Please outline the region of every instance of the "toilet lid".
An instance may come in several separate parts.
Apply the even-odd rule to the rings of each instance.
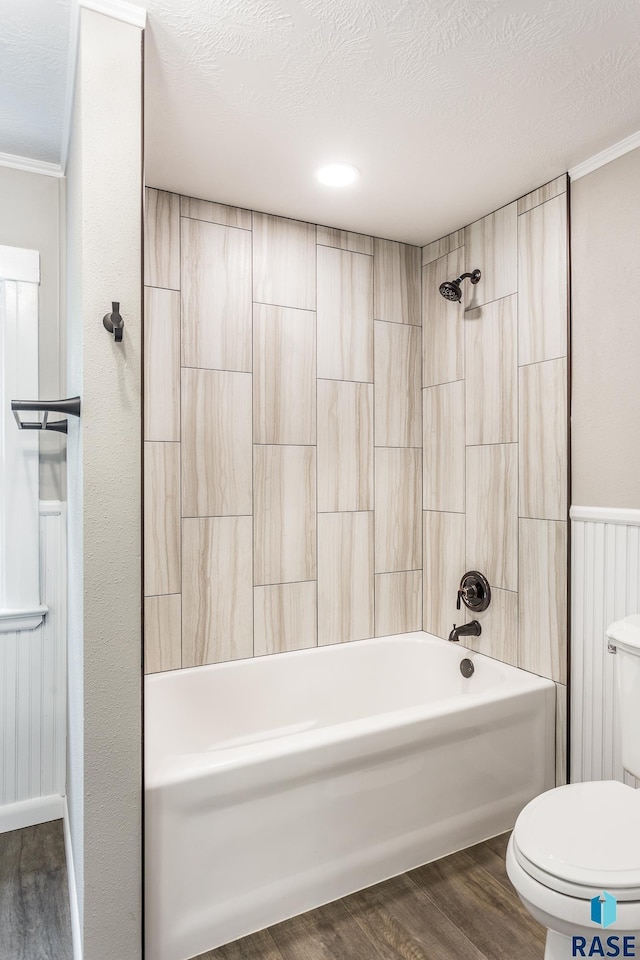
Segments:
[[[523,809],[514,826],[514,852],[522,867],[538,880],[553,889],[589,898],[594,890],[607,890],[621,900],[640,900],[640,792],[616,781],[601,781],[569,785],[551,790],[537,797]]]

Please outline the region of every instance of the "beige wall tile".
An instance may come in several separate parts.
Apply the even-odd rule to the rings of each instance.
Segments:
[[[518,201],[518,215],[521,215],[534,207],[555,197],[566,193],[567,187],[567,174],[564,174],[522,197]]]
[[[184,366],[251,372],[252,332],[251,279],[251,234],[244,230],[182,217],[182,362]]]
[[[561,786],[567,784],[567,688],[565,685],[556,683],[556,786]]]
[[[254,587],[254,655],[258,656],[312,647],[317,645],[317,608],[316,581]]]
[[[374,238],[374,319],[393,322],[420,325],[420,280],[421,248],[393,241]]]
[[[436,510],[464,513],[465,506],[465,381],[457,381],[423,389],[423,509]]]
[[[561,195],[529,211],[518,218],[519,364],[527,364],[556,358],[567,355],[567,322],[568,300],[567,269],[567,218],[566,195]]]
[[[422,570],[375,575],[375,636],[387,636],[420,630],[422,629]]]
[[[373,450],[374,446],[373,427],[373,384],[318,379],[317,384],[318,422],[317,450],[318,490],[318,510],[323,512],[373,510]]]
[[[422,565],[422,549],[420,525],[422,480],[421,476],[422,458],[420,449],[411,448],[379,448],[375,449],[375,561],[376,573],[395,572],[419,569]]]
[[[509,590],[518,590],[518,466],[518,444],[502,444],[466,448],[466,569],[477,569],[488,578],[491,586]]]
[[[484,444],[516,442],[518,437],[517,352],[517,296],[513,295],[483,306],[467,314],[465,322],[466,382],[466,443],[471,444]]]
[[[567,419],[567,360],[563,358],[522,367],[519,371],[520,389],[519,429],[519,516],[542,519],[565,520],[567,516],[567,482],[568,454]]]
[[[320,514],[318,518],[318,643],[321,645],[372,637],[374,633],[374,523],[372,512]]]
[[[180,441],[180,293],[173,290],[145,287],[144,347],[144,440]]]
[[[251,517],[220,517],[216,518],[188,519],[183,520],[182,663],[184,667],[248,657],[253,655],[253,642],[252,529]]]
[[[312,310],[316,310],[316,228],[314,224],[253,212],[253,299],[259,302]]]
[[[317,230],[317,243],[328,246],[359,253],[373,255],[373,237],[329,227],[318,225]]]
[[[567,522],[521,519],[519,537],[520,628],[519,635],[519,666],[563,684],[567,682],[566,669],[567,650],[566,643],[567,611]]]
[[[314,312],[259,304],[254,304],[254,369],[253,386],[254,442],[274,444],[314,444],[316,439],[316,322]]]
[[[317,368],[319,377],[371,382],[373,378],[373,273],[372,258],[361,254],[339,250],[323,246],[317,246],[318,302],[317,323],[318,349]]]
[[[423,387],[464,379],[464,295],[462,304],[446,301],[439,293],[439,285],[446,280],[456,279],[463,271],[464,248],[461,248],[423,267],[422,297],[423,311]]]
[[[180,196],[180,211],[182,216],[214,223],[251,230],[252,226],[251,211],[246,209],[184,196]]]
[[[178,195],[150,188],[146,188],[145,193],[144,267],[144,283],[150,286],[180,290],[180,203]]]
[[[144,672],[147,674],[181,668],[181,594],[147,597],[144,601]]]
[[[480,269],[482,273],[481,281],[473,287],[465,280],[465,286],[469,286],[467,307],[471,304],[482,305],[515,293],[518,289],[517,244],[517,200],[465,228],[465,270],[470,273],[475,269]]]
[[[423,266],[443,256],[464,245],[464,228],[459,230],[422,247],[422,264]]]
[[[421,332],[419,327],[406,324],[394,324],[377,320],[374,324],[375,388],[375,444],[381,446],[421,446],[421,432]]]
[[[316,451],[314,447],[289,446],[254,446],[254,580],[257,585],[316,579]]]
[[[454,623],[463,623],[463,615],[456,609],[457,593],[461,579],[467,569],[465,558],[465,519],[464,514],[437,512],[425,512],[423,516],[424,567],[423,584],[423,629],[429,633],[447,639]]]
[[[180,593],[180,443],[146,442],[144,447],[144,596]]]
[[[466,646],[503,662],[518,666],[518,593],[492,588],[490,605],[488,609],[478,613],[465,609],[465,622],[469,623],[474,619],[480,622],[482,629],[481,637],[464,637],[461,642]]]
[[[249,515],[252,510],[252,386],[250,375],[223,371],[183,368],[182,374],[182,514],[186,517]]]

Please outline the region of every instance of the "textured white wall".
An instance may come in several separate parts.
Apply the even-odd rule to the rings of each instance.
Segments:
[[[69,725],[68,804],[86,960],[133,960],[141,956],[141,432],[141,214],[142,200],[141,85],[141,30],[86,9],[81,10],[76,98],[68,180],[69,391],[82,395],[82,416],[69,433]],[[125,321],[124,342],[116,345],[101,323],[113,300],[119,300]]]
[[[41,276],[39,299],[40,397],[57,398],[64,393],[64,326],[61,322],[61,293],[60,200],[63,189],[62,181],[57,178],[0,166],[0,244],[38,250],[40,254]],[[58,436],[51,434],[41,438],[40,497],[45,500],[64,499],[64,466],[66,443]]]

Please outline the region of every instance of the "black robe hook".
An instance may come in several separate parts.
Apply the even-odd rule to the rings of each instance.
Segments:
[[[112,312],[104,316],[103,323],[107,331],[114,334],[115,342],[122,342],[124,322],[119,312],[120,302],[112,302]]]

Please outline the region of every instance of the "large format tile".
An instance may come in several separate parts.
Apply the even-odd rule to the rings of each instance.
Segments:
[[[266,305],[254,304],[254,369],[253,386],[254,442],[274,444],[314,444],[316,439],[316,322],[314,312]]]
[[[461,578],[467,569],[465,557],[465,514],[437,512],[424,512],[424,520],[423,629],[427,632],[446,639],[455,623],[463,623],[463,616],[456,608],[457,595]]]
[[[556,683],[556,786],[561,786],[567,784],[567,689],[566,685]]]
[[[265,446],[255,445],[254,450],[254,577],[256,585],[312,580],[316,577],[316,447],[288,446]]]
[[[448,254],[454,250],[464,245],[464,228],[463,228],[422,247],[422,264],[423,266]]]
[[[517,296],[513,295],[486,305],[468,314],[465,324],[466,402],[466,444],[487,444],[515,442],[518,438],[517,349]]]
[[[317,338],[318,347],[317,368],[319,377],[371,382],[373,378],[373,275],[372,258],[365,255],[318,245],[317,253],[318,287]]]
[[[182,666],[186,667],[253,656],[252,522],[250,517],[219,517],[183,520],[182,646]]]
[[[482,277],[478,284],[470,288],[468,304],[481,305],[514,294],[518,289],[517,242],[517,201],[514,202],[467,226],[465,230],[465,272],[471,272],[475,269],[481,269]]]
[[[464,637],[462,641],[464,645],[503,662],[518,666],[518,594],[511,591],[492,588],[490,605],[487,610],[479,613],[465,609],[465,623],[477,619],[483,628],[480,637]]]
[[[318,421],[317,432],[318,482],[318,510],[324,512],[373,510],[373,450],[374,446],[373,427],[373,385],[368,383],[358,383],[347,381],[317,380]]]
[[[479,570],[486,576],[492,586],[515,591],[518,587],[518,444],[500,444],[483,446],[467,447],[466,456],[466,569]]]
[[[465,384],[463,380],[423,389],[423,509],[465,513]]]
[[[317,230],[317,243],[323,245],[364,254],[373,255],[373,237],[329,227],[318,225]]]
[[[520,387],[519,432],[519,516],[542,519],[563,520],[567,518],[567,491],[568,449],[567,426],[567,360],[560,359],[521,367],[519,371]]]
[[[374,319],[393,322],[420,325],[420,281],[421,249],[412,245],[375,238],[374,243]]]
[[[184,368],[182,372],[182,516],[235,516],[252,514],[252,387],[250,374]]]
[[[178,441],[180,437],[180,293],[176,291],[150,287],[145,287],[144,351],[144,439],[150,441]]]
[[[519,666],[563,684],[567,683],[567,522],[521,519],[519,523],[519,583],[520,605]]]
[[[144,283],[150,286],[167,288],[180,290],[180,199],[178,195],[164,191],[149,188],[145,189],[144,268]]]
[[[318,519],[318,644],[328,644],[372,637],[374,633],[374,528],[373,513],[369,512],[319,514]]]
[[[420,446],[422,441],[421,434],[421,328],[410,325],[376,321],[374,325],[375,361],[375,443],[379,446]]]
[[[311,310],[316,310],[316,228],[314,224],[253,212],[253,299],[258,302]]]
[[[182,362],[184,366],[251,372],[252,335],[251,274],[251,234],[245,230],[197,220],[182,218]]]
[[[464,304],[466,293],[465,288],[461,304],[445,300],[439,293],[439,285],[447,280],[456,279],[464,270],[464,248],[459,248],[447,255],[426,265],[423,269],[422,294],[423,316],[423,387],[464,379]]]
[[[181,659],[181,594],[146,597],[144,601],[144,670],[146,674],[163,671],[178,669],[182,666]]]
[[[421,630],[422,626],[422,570],[375,575],[375,636],[386,636]]]
[[[564,194],[530,210],[518,218],[518,264],[519,364],[527,364],[561,357],[567,354],[568,297],[567,202]]]
[[[144,448],[144,596],[180,593],[180,444],[163,442],[145,442]]]
[[[317,646],[317,608],[316,581],[311,581],[254,587],[254,655],[257,656]]]
[[[422,458],[420,450],[415,448],[375,448],[375,561],[376,573],[397,572],[422,568],[422,548],[420,522],[422,481],[421,476]]]
[[[251,211],[246,209],[184,196],[180,196],[180,211],[182,216],[214,223],[251,230],[252,224]]]
[[[566,193],[567,189],[567,173],[545,184],[528,194],[518,199],[518,215],[525,213],[529,210],[555,197]]]

